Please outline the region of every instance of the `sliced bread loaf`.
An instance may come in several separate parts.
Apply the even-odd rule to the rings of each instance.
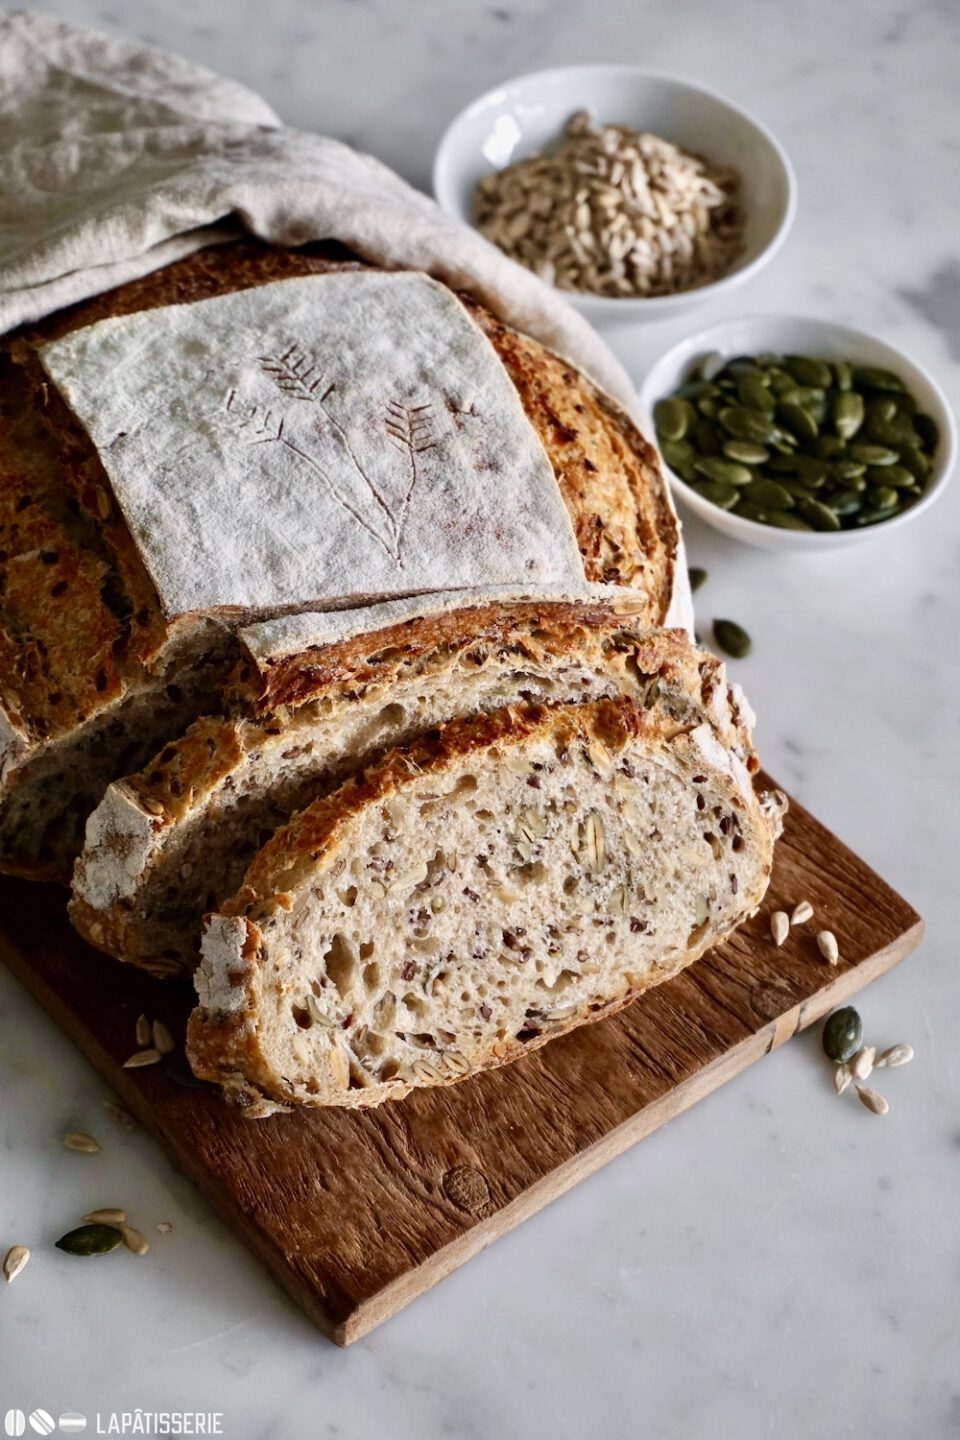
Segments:
[[[725,745],[751,764],[740,697],[729,697],[721,663],[691,647],[679,632],[645,632],[635,619],[601,602],[529,601],[483,605],[424,616],[255,667],[251,661],[237,677],[246,685],[246,714],[200,719],[139,772],[111,785],[88,824],[86,845],[77,863],[70,912],[77,929],[97,947],[163,975],[191,970],[198,957],[201,917],[235,892],[254,853],[277,826],[394,745],[451,719],[512,704],[583,700],[628,695],[645,707],[657,701],[681,718],[711,714]]]
[[[195,1071],[260,1116],[287,1104],[366,1106],[508,1062],[579,1024],[608,1015],[694,960],[757,907],[767,886],[781,809],[779,797],[757,798],[746,766],[702,701],[696,680],[682,699],[654,684],[643,703],[631,697],[577,704],[511,706],[453,722],[400,749],[314,804],[281,829],[256,857],[237,896],[208,921],[196,982],[200,1002],[189,1023],[188,1052]]]

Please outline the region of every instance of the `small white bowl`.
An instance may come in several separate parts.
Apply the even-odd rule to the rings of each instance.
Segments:
[[[653,74],[631,65],[583,65],[535,72],[512,79],[476,99],[453,120],[442,137],[435,156],[433,179],[435,197],[445,211],[473,225],[475,184],[489,171],[501,169],[558,138],[571,115],[582,108],[594,113],[601,122],[627,124],[656,134],[713,161],[735,167],[741,176],[741,200],[745,224],[743,253],[729,273],[709,284],[673,295],[631,299],[562,292],[577,309],[598,326],[659,320],[702,306],[746,281],[773,258],[790,230],[796,207],[796,180],[785,153],[769,131],[731,102],[688,82]]]
[[[908,510],[888,520],[858,529],[823,532],[791,531],[761,524],[726,511],[703,498],[663,463],[673,491],[680,502],[717,530],[758,548],[783,551],[821,551],[837,549],[884,536],[917,518],[939,498],[949,481],[956,459],[957,435],[954,419],[941,389],[925,370],[901,351],[875,337],[855,329],[812,317],[774,315],[749,317],[719,324],[688,338],[668,351],[649,371],[640,390],[641,406],[651,435],[655,434],[652,414],[657,401],[674,393],[687,379],[696,362],[713,351],[727,357],[762,353],[801,354],[826,359],[845,359],[853,363],[886,368],[900,376],[921,410],[933,416],[940,430],[940,440],[923,496]]]

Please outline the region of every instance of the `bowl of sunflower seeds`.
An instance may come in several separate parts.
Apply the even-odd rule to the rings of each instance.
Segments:
[[[954,468],[957,444],[955,421],[940,387],[926,370],[886,340],[815,316],[764,315],[725,322],[687,338],[664,355],[648,373],[641,387],[641,405],[657,442],[673,490],[680,503],[726,535],[762,549],[800,551],[834,549],[889,534],[925,512],[942,495]]]
[[[443,209],[475,227],[502,251],[558,289],[594,323],[603,326],[666,318],[714,299],[747,280],[772,259],[788,233],[796,206],[796,185],[789,161],[772,134],[737,106],[697,86],[627,65],[588,65],[540,71],[513,79],[475,100],[447,128],[434,159],[434,192]]]

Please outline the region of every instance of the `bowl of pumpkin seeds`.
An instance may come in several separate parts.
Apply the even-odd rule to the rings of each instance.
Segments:
[[[941,389],[924,369],[893,346],[864,332],[813,317],[761,316],[721,324],[681,342],[657,362],[642,385],[641,399],[677,498],[716,529],[760,548],[783,550],[826,550],[885,534],[924,513],[942,492],[952,473],[956,451],[956,426]]]

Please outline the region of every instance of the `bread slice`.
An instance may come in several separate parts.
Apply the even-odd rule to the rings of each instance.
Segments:
[[[191,970],[198,958],[201,917],[235,892],[255,851],[279,825],[390,747],[454,718],[513,704],[570,701],[627,695],[646,705],[654,693],[679,713],[715,711],[724,742],[751,764],[739,696],[728,696],[722,664],[690,646],[680,632],[647,632],[632,618],[601,602],[552,600],[483,605],[428,615],[243,671],[251,700],[268,713],[199,719],[181,739],[165,747],[142,771],[112,785],[87,825],[87,842],[76,866],[70,916],[82,934],[101,949],[165,976]]]
[[[693,961],[758,907],[768,882],[781,808],[778,797],[757,798],[747,769],[692,704],[682,717],[670,697],[658,693],[646,707],[627,697],[580,704],[511,707],[453,722],[402,748],[307,809],[274,836],[255,859],[237,896],[208,922],[196,984],[200,1002],[189,1023],[188,1052],[194,1070],[261,1115],[277,1104],[368,1106],[508,1062],[579,1024],[608,1015]]]
[[[312,246],[289,251],[250,240],[203,251],[30,327],[5,341],[0,351],[0,789],[0,869],[40,879],[67,879],[83,837],[83,821],[111,779],[137,769],[199,714],[216,709],[218,685],[240,655],[232,630],[252,616],[190,617],[171,625],[163,614],[152,582],[111,493],[108,477],[88,436],[49,381],[38,359],[38,347],[85,325],[162,305],[186,303],[289,278],[360,266],[339,247]],[[586,580],[630,586],[648,626],[665,622],[677,582],[678,527],[655,453],[626,414],[572,366],[465,298],[464,303],[496,351],[550,460],[583,557]]]

